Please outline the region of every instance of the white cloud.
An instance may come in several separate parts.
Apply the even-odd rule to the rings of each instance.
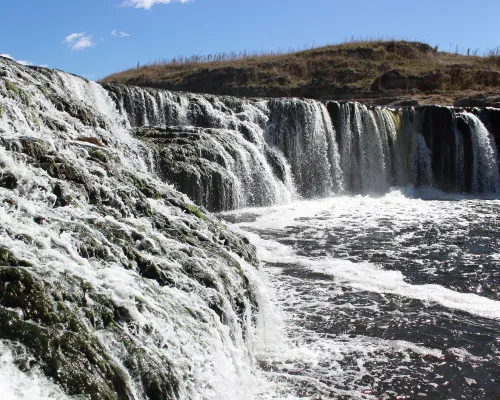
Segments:
[[[40,67],[47,68],[48,68],[48,65],[47,64],[43,64],[41,65],[40,66]]]
[[[85,33],[73,33],[69,35],[64,39],[63,43],[71,44],[78,40],[78,39],[83,37],[87,34]]]
[[[110,34],[116,37],[122,37],[122,38],[126,37],[130,37],[131,35],[126,32],[123,31],[117,32],[117,30],[113,30]]]
[[[13,57],[8,54],[0,54],[1,57],[7,58],[13,60]]]
[[[63,43],[66,44],[74,50],[84,50],[82,49],[93,47],[95,44],[92,39],[92,35],[87,35],[84,31],[83,33],[73,33],[69,35],[64,39]]]
[[[191,1],[192,0],[125,0],[122,4],[122,6],[127,6],[137,8],[143,8],[148,10],[152,8],[154,6],[158,4],[169,4],[175,1],[182,3],[187,3]]]

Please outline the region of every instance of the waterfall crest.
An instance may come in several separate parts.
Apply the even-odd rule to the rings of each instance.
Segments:
[[[105,85],[129,127],[136,128],[136,133],[152,146],[159,175],[173,183],[196,202],[214,211],[286,203],[295,198],[311,198],[343,193],[380,195],[389,191],[391,187],[434,187],[444,191],[481,193],[498,191],[498,168],[496,143],[482,119],[486,119],[499,110],[464,111],[447,107],[429,106],[394,109],[367,106],[357,103],[321,102],[304,99],[239,99],[231,97],[180,93],[115,85]],[[143,127],[148,127],[150,134],[145,136]]]

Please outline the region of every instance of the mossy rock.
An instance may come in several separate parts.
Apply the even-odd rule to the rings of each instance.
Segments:
[[[35,277],[26,269],[14,267],[0,267],[0,338],[15,341],[25,346],[47,376],[53,379],[70,395],[85,395],[93,399],[128,399],[132,397],[130,392],[126,375],[101,345],[94,332],[88,330],[75,311],[68,300],[63,301],[64,296],[59,290],[56,298],[51,293],[51,286]]]
[[[82,103],[77,102],[64,97],[57,94],[48,92],[45,95],[53,104],[58,111],[66,113],[73,117],[77,119],[83,124],[87,126],[95,127],[99,127],[103,129],[107,128],[105,121],[101,117],[96,115],[93,111]]]
[[[92,158],[97,160],[105,164],[109,162],[108,157],[104,152],[100,150],[98,150],[91,152],[90,155]]]
[[[151,357],[144,348],[137,347],[132,341],[126,342],[128,356],[125,362],[125,365],[131,374],[139,379],[143,386],[146,395],[149,399],[162,400],[167,400],[174,399],[179,397],[179,385],[174,375],[170,372],[172,368],[167,368],[169,364],[168,360],[158,360]]]
[[[30,267],[33,265],[27,261],[21,260],[20,260],[16,257],[14,255],[11,251],[5,248],[1,247],[0,248],[0,266],[22,267]]]
[[[16,176],[12,173],[8,171],[4,171],[3,173],[0,173],[0,187],[13,190],[13,189],[17,188],[18,184],[18,180]]]
[[[25,137],[21,137],[15,142],[6,142],[7,148],[12,151],[21,152],[24,154],[28,155],[38,161],[43,161],[45,157],[53,154],[51,147],[48,143],[43,140]],[[16,142],[20,142],[22,147],[20,149]]]
[[[12,96],[17,98],[21,100],[25,105],[30,106],[32,103],[31,97],[28,93],[23,90],[18,88],[14,83],[7,80],[4,80],[7,89],[12,95]]]
[[[193,215],[205,221],[209,220],[208,219],[196,206],[190,204],[186,204],[186,209]]]
[[[59,179],[66,180],[81,184],[88,185],[88,178],[84,172],[68,163],[67,163],[60,159],[50,158],[45,161],[50,161],[39,164],[39,166],[47,172],[51,177]]]

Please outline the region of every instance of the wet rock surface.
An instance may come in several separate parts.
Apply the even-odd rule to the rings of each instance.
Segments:
[[[478,94],[473,96],[462,98],[455,101],[454,105],[457,107],[489,107],[500,108],[500,93],[484,93]]]

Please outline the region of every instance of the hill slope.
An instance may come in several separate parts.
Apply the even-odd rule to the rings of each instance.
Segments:
[[[493,96],[495,91],[500,91],[500,57],[497,53],[486,56],[470,56],[441,52],[425,43],[398,41],[377,41],[373,42],[354,42],[283,54],[245,55],[223,54],[160,62],[110,75],[101,81],[106,82],[183,91],[253,97],[304,97],[322,100],[355,100],[368,103],[393,104],[418,101],[422,104],[452,104],[463,97],[474,96],[470,100],[457,105],[500,105],[500,97]]]

